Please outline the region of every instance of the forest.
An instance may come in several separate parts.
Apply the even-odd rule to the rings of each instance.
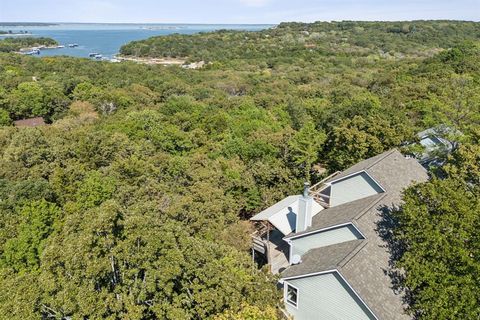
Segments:
[[[455,129],[459,145],[442,168],[431,171],[432,180],[405,190],[404,205],[393,217],[397,226],[391,237],[404,248],[394,267],[406,270],[400,286],[409,293],[409,313],[419,319],[477,319],[480,315],[480,240],[478,230],[480,222],[480,23],[451,21],[376,22],[283,23],[274,28],[258,32],[221,31],[191,35],[172,35],[133,42],[121,48],[122,55],[149,57],[181,57],[193,62],[202,60],[208,63],[202,69],[190,70],[175,66],[147,65],[130,62],[113,63],[66,57],[29,57],[11,53],[0,53],[0,288],[0,319],[279,319],[280,294],[276,289],[275,278],[251,262],[249,217],[290,194],[300,191],[305,180],[315,182],[330,173],[395,147],[408,154],[419,130],[442,125]],[[48,125],[34,128],[16,128],[12,121],[41,116]]]

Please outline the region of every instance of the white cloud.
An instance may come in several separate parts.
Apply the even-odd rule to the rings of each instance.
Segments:
[[[263,7],[269,4],[273,0],[240,0],[241,3],[247,6],[254,7]]]

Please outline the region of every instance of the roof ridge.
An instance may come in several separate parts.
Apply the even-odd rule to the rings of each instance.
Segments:
[[[397,150],[398,149],[394,148],[384,153],[384,155],[367,167],[363,170],[367,170],[371,168],[387,157],[389,156]]]
[[[351,222],[353,222],[359,219],[375,205],[381,200],[387,196],[387,192],[383,192],[380,197],[379,197],[372,202],[355,216],[351,219]]]
[[[342,268],[350,261],[355,257],[357,253],[358,253],[367,245],[368,241],[367,239],[362,239],[360,243],[341,260],[340,261],[337,265]],[[357,240],[352,240],[355,241],[359,241]]]

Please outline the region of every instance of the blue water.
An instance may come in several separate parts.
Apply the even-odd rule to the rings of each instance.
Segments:
[[[172,24],[78,24],[66,23],[49,26],[2,26],[0,22],[0,30],[12,30],[13,33],[20,30],[30,32],[30,36],[43,37],[49,37],[54,39],[66,48],[42,50],[40,56],[48,56],[65,55],[79,57],[88,57],[89,53],[95,52],[101,54],[105,57],[110,58],[117,54],[121,46],[131,41],[145,39],[154,36],[166,35],[175,33],[186,34],[192,34],[200,32],[205,32],[223,29],[256,31],[272,27],[272,25],[242,25]],[[78,43],[79,47],[69,48],[68,44]]]

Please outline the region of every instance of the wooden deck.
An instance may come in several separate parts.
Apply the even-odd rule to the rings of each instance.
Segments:
[[[269,253],[270,269],[273,274],[277,274],[282,271],[289,266],[288,255],[289,257],[289,245],[282,239],[283,235],[277,230],[273,230],[270,234],[268,246],[269,246]]]
[[[252,249],[258,254],[261,254],[267,262],[270,268],[270,270],[273,274],[277,274],[282,271],[289,266],[288,255],[289,257],[289,246],[283,239],[283,234],[275,229],[268,231],[268,237],[266,233],[261,237],[257,235],[252,236],[253,240],[253,245]]]

